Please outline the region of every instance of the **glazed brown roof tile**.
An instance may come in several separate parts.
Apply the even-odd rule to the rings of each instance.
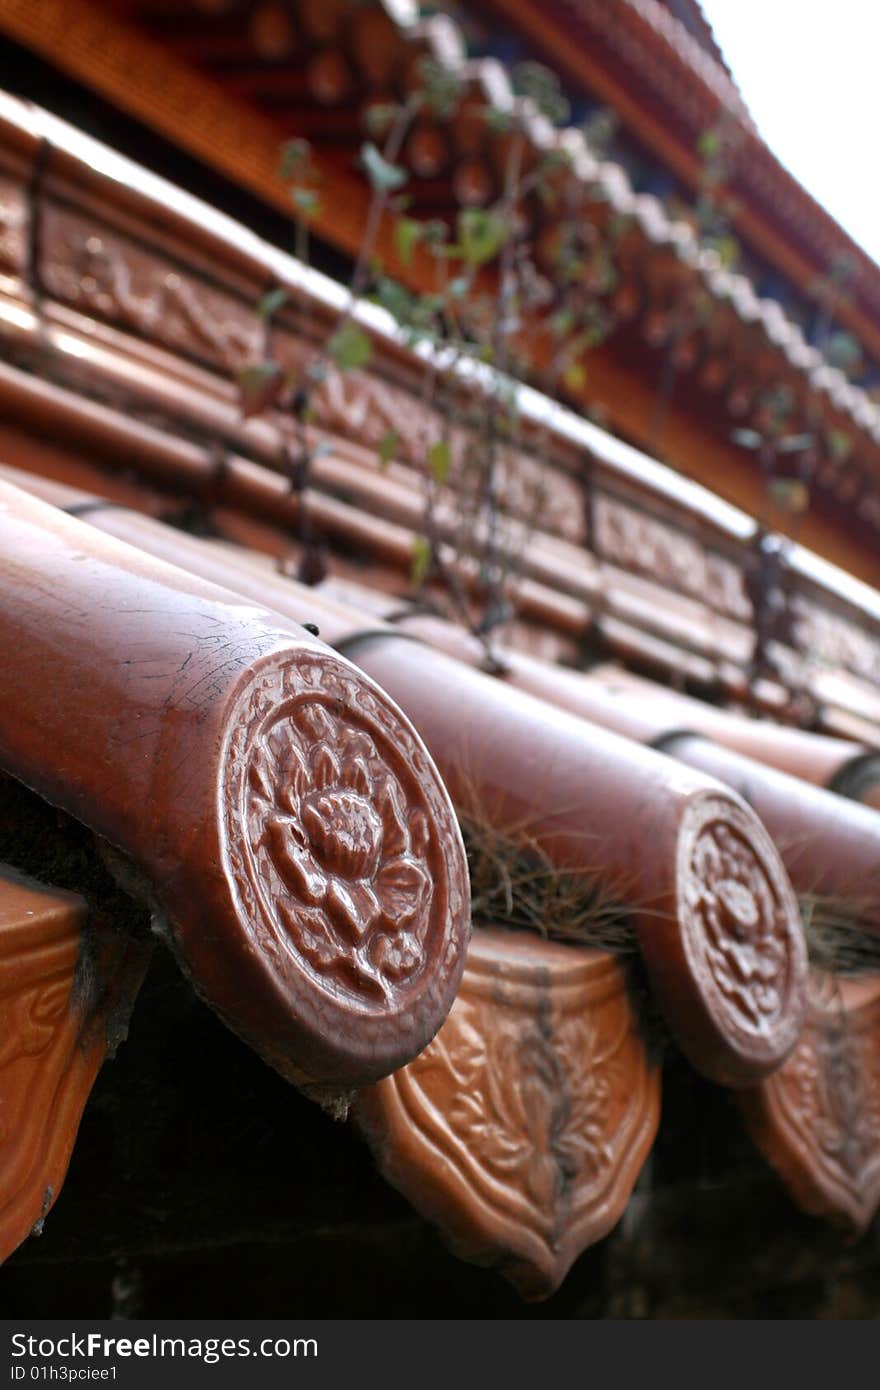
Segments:
[[[798,1035],[806,953],[795,901],[782,864],[764,828],[742,800],[717,781],[501,683],[421,643],[405,640],[393,627],[366,623],[356,610],[284,578],[260,574],[204,543],[120,508],[101,508],[84,512],[85,521],[207,577],[221,570],[239,594],[269,607],[279,622],[316,622],[324,639],[344,650],[402,706],[424,738],[460,811],[488,820],[496,834],[526,833],[557,868],[577,871],[598,886],[607,902],[622,902],[632,915],[640,946],[669,1025],[695,1066],[715,1079],[736,1085],[776,1067]],[[716,897],[717,874],[741,886],[730,899]],[[754,907],[747,920],[736,917],[737,892]]]
[[[123,881],[155,907],[157,925],[201,996],[274,1067],[299,1084],[339,1091],[386,1074],[418,1052],[442,1023],[458,987],[470,925],[468,876],[461,839],[446,790],[413,727],[379,688],[302,629],[281,630],[269,612],[133,549],[4,483],[0,487],[2,645],[16,654],[0,675],[0,760],[3,768],[106,840]]]
[[[736,718],[638,678],[566,670],[518,652],[498,648],[500,676],[513,685],[624,736],[651,745],[732,787],[754,808],[777,845],[795,889],[803,899],[836,903],[836,910],[873,931],[880,931],[880,818],[871,807],[861,806],[777,769],[713,738],[715,730],[731,729],[748,744],[751,721]],[[407,616],[398,603],[387,601],[385,615],[396,610],[396,626],[472,664],[481,665],[485,649],[461,629],[429,616]],[[800,747],[816,756],[832,757],[838,783],[848,767],[865,768],[865,750],[828,740],[800,733]],[[763,724],[764,737],[771,746],[775,725]],[[786,747],[786,730],[779,731],[782,748]]]
[[[592,684],[615,703],[622,719],[630,709],[634,720],[641,725],[645,736],[651,737],[650,727],[659,728],[661,723],[702,732],[721,745],[811,783],[829,788],[880,810],[880,752],[844,738],[834,738],[755,719],[707,704],[629,672],[618,666],[595,666],[590,673]],[[659,717],[656,726],[646,714],[649,707]]]
[[[117,1043],[146,963],[144,945],[123,937],[107,923],[91,917],[83,897],[26,878],[8,866],[0,864],[0,1112],[0,1263],[31,1233],[37,1234],[61,1190],[85,1104],[109,1047]]]
[[[383,1174],[427,1218],[436,1222],[458,1256],[498,1267],[527,1298],[545,1298],[559,1286],[577,1255],[608,1233],[621,1217],[655,1137],[660,1116],[660,1068],[649,1057],[622,963],[611,955],[498,928],[478,927],[472,937],[460,993],[440,1033],[417,1060],[357,1096],[352,1116],[366,1136]]]

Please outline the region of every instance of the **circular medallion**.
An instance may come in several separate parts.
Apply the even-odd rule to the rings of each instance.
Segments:
[[[455,815],[440,777],[416,734],[383,691],[342,659],[316,649],[268,670],[249,687],[237,712],[225,760],[224,857],[232,892],[258,946],[278,980],[294,994],[294,1007],[314,1029],[371,1056],[371,1069],[379,1075],[391,1069],[404,1048],[411,1057],[438,1029],[455,996],[470,926],[467,870]],[[379,1055],[389,1046],[395,1058],[388,1066]]]
[[[702,1008],[726,1059],[721,1063],[722,1079],[742,1081],[764,1075],[781,1064],[798,1037],[805,1013],[806,951],[796,899],[778,854],[763,825],[744,803],[721,797],[709,797],[692,803],[686,815],[679,842],[678,869],[679,929],[687,965]]]

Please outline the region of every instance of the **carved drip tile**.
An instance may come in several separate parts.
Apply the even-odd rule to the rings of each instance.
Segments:
[[[526,1298],[544,1298],[555,1290],[580,1252],[603,1237],[619,1219],[658,1130],[661,1077],[649,1061],[629,996],[624,968],[610,955],[493,928],[474,932],[460,993],[446,1024],[425,1051],[405,1068],[360,1093],[353,1113],[387,1179],[427,1218],[435,1222],[461,1258],[498,1267]]]
[[[144,971],[147,949],[88,921],[87,905],[78,895],[39,885],[0,865],[0,1261],[6,1258],[31,1232],[38,1233],[63,1184],[83,1109],[106,1053],[124,1036],[125,1020]]]
[[[847,979],[817,972],[812,975],[807,1019],[798,1045],[780,1070],[739,1097],[749,1131],[769,1163],[776,1169],[796,1204],[809,1213],[822,1216],[859,1234],[869,1225],[880,1204],[880,974]]]

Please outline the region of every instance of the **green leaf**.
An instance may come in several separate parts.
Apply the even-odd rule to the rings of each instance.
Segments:
[[[367,109],[365,120],[368,132],[375,138],[380,138],[387,132],[397,116],[400,109],[395,103],[375,103]]]
[[[832,429],[827,436],[827,444],[833,459],[838,462],[843,462],[848,458],[852,450],[853,444],[851,437],[843,431],[836,429]]]
[[[566,368],[563,377],[563,382],[566,387],[573,391],[580,391],[586,384],[586,371],[582,363],[578,362],[572,362]]]
[[[396,453],[400,442],[400,437],[397,429],[389,428],[383,435],[379,442],[377,451],[381,466],[386,468]]]
[[[432,557],[432,549],[426,537],[418,536],[413,539],[410,579],[414,587],[420,587],[428,574]]]
[[[282,146],[279,171],[282,178],[288,178],[295,174],[301,173],[311,160],[311,146],[305,139],[297,138],[287,142]]]
[[[461,90],[461,78],[458,72],[442,64],[433,58],[426,56],[419,63],[419,77],[422,88],[422,94],[426,107],[435,114],[448,119],[453,113],[459,101]]]
[[[810,497],[809,489],[803,481],[794,479],[772,479],[769,484],[769,492],[774,501],[780,508],[793,514],[801,514],[806,511],[809,505]]]
[[[518,91],[532,100],[542,114],[554,123],[558,124],[568,119],[570,112],[570,104],[561,89],[558,77],[551,69],[533,61],[526,61],[517,65],[513,71],[514,84]]]
[[[808,433],[787,435],[779,440],[776,446],[777,452],[784,454],[800,452],[810,447],[813,442],[813,436]]]
[[[574,311],[571,307],[565,307],[555,312],[550,319],[550,329],[555,337],[562,338],[568,335],[574,328],[576,319]]]
[[[698,152],[703,160],[707,161],[713,159],[721,152],[722,144],[720,133],[713,127],[701,133],[697,143]]]
[[[402,262],[408,266],[412,264],[414,250],[422,236],[422,224],[413,218],[400,217],[396,222],[394,229],[394,238],[396,251]]]
[[[746,428],[738,428],[733,430],[730,437],[733,442],[744,448],[751,450],[755,450],[761,447],[763,440],[762,436],[757,431]]]
[[[730,235],[724,235],[711,239],[710,245],[718,257],[723,268],[730,269],[735,266],[740,256],[740,247],[738,241]]]
[[[285,384],[284,372],[278,363],[270,360],[241,369],[237,377],[242,413],[245,419],[260,413],[275,404]]]
[[[513,122],[511,112],[498,107],[488,106],[478,112],[484,121],[490,133],[495,134],[504,134],[511,128]]]
[[[313,189],[297,186],[291,190],[291,198],[298,211],[305,217],[313,217],[320,211],[321,203],[319,194]]]
[[[356,323],[349,321],[334,333],[328,341],[327,350],[339,370],[343,372],[363,367],[369,362],[372,354],[372,346],[370,338]]]
[[[258,316],[267,320],[274,316],[289,301],[289,294],[286,289],[278,287],[266,293],[258,303],[256,310]]]
[[[497,213],[484,209],[470,208],[460,212],[457,222],[457,237],[465,261],[472,266],[479,266],[489,261],[496,255],[507,239],[510,230],[508,221]]]
[[[406,183],[408,175],[405,169],[386,160],[375,145],[369,142],[361,147],[361,161],[372,186],[375,190],[387,193],[394,192]]]
[[[451,461],[451,449],[448,440],[439,440],[430,446],[427,452],[427,460],[433,479],[441,486],[446,482],[449,472]]]
[[[829,364],[845,373],[854,373],[861,363],[862,351],[859,343],[853,335],[842,331],[833,333],[825,350],[825,356]]]

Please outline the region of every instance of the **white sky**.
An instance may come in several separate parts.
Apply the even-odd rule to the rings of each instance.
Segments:
[[[761,135],[779,160],[880,265],[880,160],[876,143],[880,137],[880,0],[701,0],[702,8]]]

